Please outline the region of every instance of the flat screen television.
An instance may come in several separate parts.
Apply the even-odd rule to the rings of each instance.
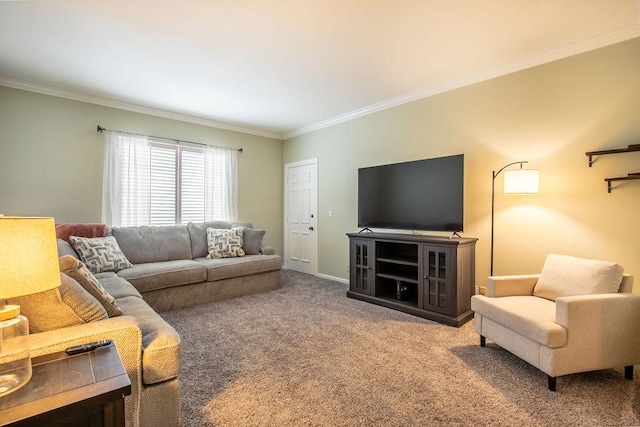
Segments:
[[[408,230],[463,232],[464,154],[363,168],[358,169],[358,228],[378,228]]]

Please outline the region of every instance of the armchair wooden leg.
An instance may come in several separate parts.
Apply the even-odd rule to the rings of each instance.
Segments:
[[[555,392],[556,390],[556,377],[552,377],[548,375],[548,386],[549,390]]]
[[[633,369],[634,371],[634,366],[632,365],[630,366],[625,366],[625,378],[628,380],[632,380],[634,376]]]
[[[484,336],[480,336],[480,345],[481,347],[485,347],[486,345],[486,338]]]

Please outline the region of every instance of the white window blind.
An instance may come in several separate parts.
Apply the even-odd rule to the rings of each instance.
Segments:
[[[178,185],[176,180],[178,153],[177,147],[164,147],[151,144],[150,149],[150,193],[149,216],[148,225],[160,226],[161,225],[173,225],[177,223],[178,214],[176,210],[176,205]]]
[[[215,220],[237,220],[237,154],[235,150],[213,147],[200,147],[169,144],[139,136],[110,131],[105,134],[106,152],[103,188],[103,222],[112,226],[168,225]]]

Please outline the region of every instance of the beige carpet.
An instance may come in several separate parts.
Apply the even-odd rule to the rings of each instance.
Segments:
[[[182,426],[419,426],[460,425],[549,426],[599,426],[640,425],[640,374],[632,381],[624,380],[622,368],[567,376],[558,379],[558,391],[554,393],[547,390],[546,375],[488,341],[487,348],[481,348],[471,322],[459,329],[442,325],[392,310],[346,298],[347,285],[284,270],[281,290],[170,312],[162,314],[179,332],[183,341],[182,402]]]

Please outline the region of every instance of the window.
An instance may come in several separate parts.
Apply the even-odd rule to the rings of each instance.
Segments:
[[[183,144],[170,144],[142,136],[125,134],[109,131],[106,135],[106,150],[103,189],[103,222],[112,226],[169,225],[216,220],[236,220],[237,216],[236,172],[237,152],[231,149]]]

